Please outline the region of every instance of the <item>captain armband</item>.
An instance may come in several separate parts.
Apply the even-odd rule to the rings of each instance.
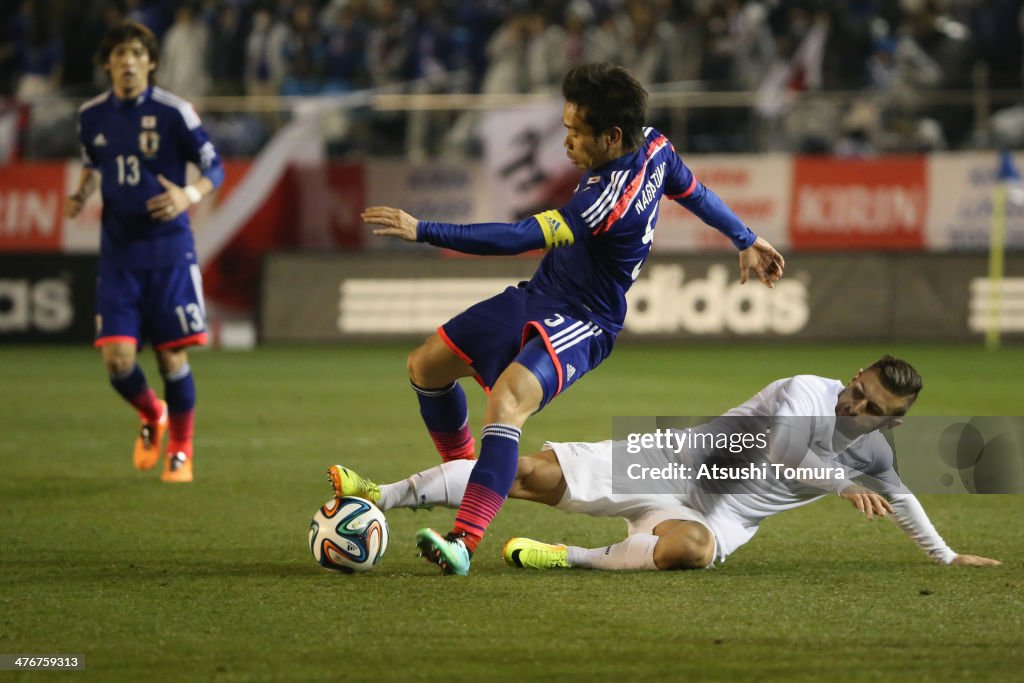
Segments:
[[[534,215],[543,234],[545,243],[545,249],[549,249],[569,246],[573,244],[575,240],[574,234],[562,215],[556,210],[550,210]]]

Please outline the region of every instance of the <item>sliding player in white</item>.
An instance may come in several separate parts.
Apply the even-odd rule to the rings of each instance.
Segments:
[[[953,552],[934,528],[916,497],[902,483],[894,468],[893,450],[878,429],[897,425],[915,400],[922,386],[921,377],[908,362],[887,355],[853,377],[848,385],[818,376],[802,375],[775,381],[745,403],[725,415],[769,419],[772,431],[771,460],[783,465],[837,466],[849,475],[829,481],[747,480],[731,492],[709,492],[696,487],[677,495],[612,493],[612,443],[546,443],[542,452],[520,458],[511,497],[540,502],[568,511],[598,516],[622,516],[629,522],[629,536],[617,544],[591,549],[513,538],[504,546],[503,557],[512,567],[544,569],[574,567],[611,570],[691,569],[707,567],[726,558],[751,539],[764,519],[836,492],[869,518],[891,515],[899,527],[933,560],[945,564],[972,566],[999,565],[999,560]],[[339,465],[331,467],[336,495],[361,495],[384,509],[435,505],[458,506],[474,463],[456,459],[397,482],[380,486]]]

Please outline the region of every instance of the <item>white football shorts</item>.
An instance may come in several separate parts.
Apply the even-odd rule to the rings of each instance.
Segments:
[[[651,533],[659,523],[669,520],[685,520],[698,522],[710,530],[715,540],[715,560],[720,562],[750,539],[756,531],[758,522],[746,518],[728,505],[723,496],[708,495],[638,494],[613,494],[612,440],[595,443],[579,442],[546,442],[542,448],[555,452],[567,484],[566,492],[557,507],[568,512],[576,512],[593,516],[622,517],[628,521],[628,534]]]

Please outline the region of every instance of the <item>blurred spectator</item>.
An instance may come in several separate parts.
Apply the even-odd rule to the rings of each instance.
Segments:
[[[252,96],[278,95],[286,73],[285,48],[288,38],[288,27],[276,19],[269,6],[262,4],[255,8],[252,18],[252,27],[246,42],[244,78],[246,94]]]
[[[617,61],[618,54],[616,33],[613,20],[606,25],[599,24],[593,8],[586,0],[573,0],[565,6],[561,3],[549,3],[545,22],[547,26],[532,43],[530,56],[531,90],[536,91],[558,91],[568,70],[582,63],[604,61]]]
[[[619,42],[621,46],[621,63],[642,83],[646,85],[682,80],[682,75],[678,33],[675,27],[658,14],[655,5],[644,0],[629,0],[626,5],[627,15],[621,26],[622,35]]]
[[[333,23],[327,32],[325,51],[325,92],[343,92],[366,86],[369,79],[366,67],[366,36],[369,28],[350,2],[337,10]]]
[[[61,41],[51,21],[49,3],[42,0],[23,0],[17,20],[17,33],[14,43],[15,57],[18,73],[15,95],[18,99],[25,101],[37,100],[56,93],[60,88],[62,71],[63,53]]]
[[[836,102],[820,98],[808,99],[802,97],[803,93],[820,90],[824,87],[823,65],[828,43],[831,37],[831,25],[829,15],[810,1],[792,3],[773,12],[769,19],[775,38],[776,56],[758,90],[756,109],[761,118],[762,143],[773,149],[820,153],[831,149],[839,126],[841,107]]]
[[[528,55],[532,42],[544,31],[543,20],[539,14],[524,3],[514,7],[492,36],[486,47],[487,66],[481,85],[481,92],[489,94],[529,93],[531,89],[530,75],[528,68]]]
[[[732,80],[738,90],[754,90],[764,79],[776,55],[776,48],[768,23],[769,11],[764,2],[747,2],[740,7],[740,3],[733,3],[733,10],[730,16],[730,34],[734,44],[735,60]]]
[[[404,67],[408,59],[409,47],[405,39],[407,24],[410,20],[410,11],[402,6],[398,0],[378,0],[375,11],[371,15],[372,27],[369,33],[366,56],[370,85],[374,88],[386,88],[403,82]],[[379,147],[374,152],[381,153],[399,154],[404,149],[406,118],[404,112],[384,111],[375,113],[372,119],[373,130],[372,138]]]
[[[515,5],[502,0],[454,0],[453,22],[465,36],[463,49],[466,62],[466,89],[470,92],[480,91],[488,62],[486,50],[491,38],[502,22],[509,5]]]
[[[313,6],[306,1],[293,6],[288,36],[284,49],[286,72],[281,87],[281,95],[310,95],[318,93],[323,81],[326,55],[324,35],[316,21]]]
[[[214,93],[221,95],[241,95],[243,91],[243,82],[245,67],[246,41],[246,23],[238,3],[230,2],[215,9],[210,29],[209,61]]]
[[[17,71],[14,94],[17,99],[29,105],[28,150],[31,155],[51,156],[59,153],[63,146],[71,142],[63,128],[65,119],[73,114],[74,109],[70,102],[58,97],[62,81],[63,48],[57,28],[60,17],[59,9],[48,0],[23,0],[14,21],[13,38],[14,59]]]
[[[866,157],[875,155],[886,142],[883,134],[880,108],[875,100],[866,98],[856,100],[843,117],[840,130],[840,137],[836,140],[833,150],[834,155],[844,157]]]
[[[107,85],[107,77],[92,61],[99,34],[127,17],[142,22],[163,38],[159,83],[194,99],[205,93],[263,95],[339,92],[365,87],[397,87],[404,93],[517,93],[558,91],[565,70],[585,61],[614,61],[625,65],[645,84],[693,82],[695,90],[759,91],[757,107],[654,109],[655,124],[677,133],[695,151],[736,151],[746,149],[829,149],[838,140],[846,153],[970,146],[990,139],[983,130],[1012,119],[1009,113],[975,129],[973,106],[951,101],[947,94],[984,87],[1020,90],[1024,81],[1024,0],[90,0],[2,0],[0,10],[0,88],[11,94],[58,92],[76,98],[88,83]],[[474,153],[474,113],[453,120],[454,112],[375,112],[373,135],[421,158],[440,146],[446,135],[455,148]],[[865,98],[802,96],[810,92],[854,92],[865,88],[871,93]]]
[[[104,17],[109,2],[78,3],[64,2],[60,30],[64,55],[62,85],[63,94],[84,97],[95,94],[94,58],[99,38],[107,28]],[[118,10],[118,22],[121,15]]]
[[[337,23],[338,14],[344,9],[351,13],[354,21],[361,25],[366,25],[372,20],[374,2],[367,0],[325,0],[320,0],[322,7],[319,13],[318,22],[325,27],[331,27]]]
[[[708,8],[707,14],[703,15],[700,22],[702,32],[701,41],[704,47],[698,75],[707,88],[714,90],[733,90],[735,86],[732,79],[737,70],[736,63],[736,46],[731,31],[730,13],[735,10],[724,3],[716,3]],[[761,67],[762,77],[753,79],[759,85],[763,80],[764,65]]]
[[[486,50],[488,65],[481,82],[481,93],[486,94],[515,94],[531,92],[531,86],[528,59],[530,48],[543,31],[543,20],[539,13],[526,3],[516,3],[491,37]],[[471,155],[480,151],[477,141],[477,127],[482,119],[481,111],[470,110],[462,113],[446,133],[441,153],[447,157]]]
[[[207,60],[209,53],[209,29],[198,14],[199,4],[191,1],[180,4],[175,11],[174,22],[164,37],[159,68],[159,81],[161,86],[181,97],[190,101],[203,97],[208,93],[211,83],[211,78]]]
[[[414,0],[414,10],[409,16],[408,29],[405,39],[409,47],[404,72],[404,80],[412,82],[412,92],[421,94],[443,92],[449,85],[449,70],[455,61],[447,18],[442,10],[439,0]],[[434,150],[430,149],[431,145],[442,138],[444,129],[449,123],[447,114],[416,109],[409,113],[406,131],[406,154],[412,161],[424,161]]]
[[[410,49],[407,58],[404,75],[407,80],[424,80],[433,87],[443,86],[448,81],[448,72],[454,57],[450,36],[450,29],[439,0],[414,0],[406,37]]]
[[[370,32],[367,48],[367,66],[373,87],[382,87],[403,81],[403,71],[408,58],[409,46],[406,40],[407,11],[401,8],[398,0],[379,0],[374,27]]]
[[[990,87],[1019,89],[1022,85],[1021,60],[1024,53],[1022,46],[1022,28],[1020,22],[1024,14],[1021,0],[981,0],[972,4],[968,24],[981,59],[988,68],[988,82]]]
[[[158,37],[162,37],[167,28],[160,1],[156,0],[122,0],[124,18],[144,25],[151,29]],[[175,3],[171,6],[175,6],[179,3]]]
[[[915,3],[921,6],[907,13],[900,27],[896,53],[897,73],[902,80],[895,83],[904,89],[898,94],[899,112],[909,121],[903,136],[909,140],[907,146],[916,151],[943,149],[951,145],[957,146],[969,136],[973,127],[973,112],[969,105],[919,103],[921,93],[939,89],[964,90],[971,87],[975,50],[967,26],[940,12],[935,0],[920,0]]]

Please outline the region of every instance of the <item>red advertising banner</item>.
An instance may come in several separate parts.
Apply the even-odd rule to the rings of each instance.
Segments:
[[[882,159],[842,159],[810,157],[798,157],[794,160],[790,223],[792,248],[800,249],[919,249],[924,247],[924,228],[928,210],[928,189],[925,157],[886,157]]]
[[[258,288],[263,255],[272,251],[295,249],[360,249],[362,245],[362,223],[359,213],[365,205],[366,185],[362,164],[332,162],[317,166],[289,167],[269,193],[249,198],[258,208],[233,234],[230,240],[203,269],[204,289],[209,299],[230,308],[245,310],[251,306]],[[228,167],[229,178],[237,170],[231,185],[226,185],[221,202],[233,191],[244,192],[240,185],[236,191],[235,186],[245,173],[245,166]]]
[[[61,226],[64,195],[64,163],[37,164],[20,163],[12,165],[0,166],[0,251],[57,251],[61,249]]]
[[[789,225],[792,169],[792,156],[779,154],[762,155],[686,155],[684,161],[692,169],[698,180],[724,200],[750,228],[785,253],[790,249]],[[724,235],[708,227],[695,215],[674,201],[663,199],[654,246],[660,253],[720,250],[733,252],[732,244]]]

